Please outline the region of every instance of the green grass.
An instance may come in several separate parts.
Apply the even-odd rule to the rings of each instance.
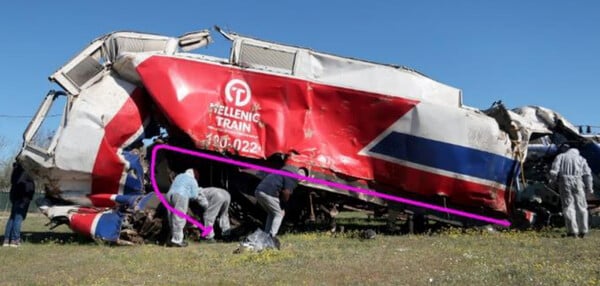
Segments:
[[[279,251],[232,254],[239,244],[235,243],[204,244],[192,242],[189,248],[177,249],[151,245],[127,247],[100,245],[72,234],[64,225],[50,233],[44,225],[46,218],[32,214],[25,222],[23,228],[25,241],[20,248],[0,248],[0,285],[58,284],[63,285],[155,285],[196,285],[203,284],[246,285],[397,284],[404,285],[600,285],[600,230],[594,230],[585,240],[561,238],[562,230],[554,229],[537,232],[512,232],[491,233],[451,229],[435,235],[405,235],[391,236],[379,235],[373,240],[360,240],[354,231],[333,235],[326,233],[303,233],[282,235],[283,248]],[[0,227],[4,226],[7,216],[0,214]]]

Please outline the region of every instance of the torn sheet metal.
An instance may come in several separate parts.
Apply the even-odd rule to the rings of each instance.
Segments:
[[[303,165],[334,172],[357,178],[378,182],[423,195],[441,195],[450,197],[456,203],[478,206],[482,204],[497,211],[506,212],[503,191],[513,178],[516,165],[508,138],[493,119],[479,112],[435,103],[350,89],[298,79],[179,57],[153,56],[141,62],[137,68],[143,83],[156,103],[170,120],[189,135],[200,149],[227,151],[254,158],[265,158],[277,153],[287,154],[294,153],[297,161]],[[427,178],[414,181],[415,177]]]
[[[114,206],[112,195],[141,193],[143,183],[135,156],[125,150],[132,144],[157,134],[148,130],[160,127],[188,136],[199,150],[215,151],[243,158],[264,159],[283,153],[292,164],[305,169],[311,176],[367,188],[400,196],[408,195],[421,200],[447,203],[466,209],[502,216],[509,216],[513,191],[530,142],[560,132],[570,139],[582,138],[574,127],[555,112],[539,107],[526,107],[510,111],[499,104],[485,111],[463,106],[460,90],[435,81],[413,70],[346,58],[230,34],[228,38],[233,40],[230,60],[183,52],[208,44],[211,37],[205,30],[176,38],[127,32],[115,33],[99,38],[50,77],[70,95],[64,120],[49,149],[36,148],[28,138],[20,157],[30,172],[47,183],[50,195],[80,205],[103,207]],[[326,189],[365,201],[385,205],[382,201],[346,191]],[[33,123],[46,115],[39,113]],[[320,186],[305,185],[314,190]]]
[[[161,215],[157,215],[159,200],[153,192],[145,195],[95,195],[120,206],[117,208],[94,208],[78,206],[59,206],[48,204],[48,201],[39,202],[40,209],[50,220],[53,228],[61,224],[67,224],[71,230],[84,236],[92,238],[98,241],[122,244],[128,245],[138,243],[143,243],[145,239],[156,239],[162,232],[162,223]]]
[[[34,142],[27,142],[21,157],[28,169],[47,184],[47,189],[56,190],[53,195],[76,202],[81,205],[94,206],[87,196],[91,194],[125,194],[142,192],[142,178],[133,174],[140,172],[140,162],[122,149],[143,135],[143,125],[149,123],[148,97],[144,94],[144,90],[112,76],[105,76],[93,85],[81,91],[71,108],[65,125],[57,135],[56,144],[52,150],[46,150],[46,156],[50,155],[53,160],[47,160],[45,156],[39,156],[39,151],[33,146]],[[102,207],[111,205],[95,205]]]
[[[395,96],[457,107],[462,106],[462,95],[459,89],[437,82],[413,70],[407,68],[382,64],[317,52],[308,49],[283,45],[228,33],[229,38],[233,40],[231,54],[232,63],[244,67],[298,77],[312,82],[391,96]]]
[[[553,130],[560,126],[563,126],[575,134],[579,134],[577,128],[573,125],[561,115],[556,112],[546,108],[538,106],[526,106],[524,107],[516,108],[511,111],[518,114],[525,119],[529,123],[529,127],[533,130],[542,130],[545,128],[549,130]]]

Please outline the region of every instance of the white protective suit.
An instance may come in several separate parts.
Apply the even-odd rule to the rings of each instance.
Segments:
[[[200,189],[199,197],[205,197],[198,200],[201,206],[204,208],[203,219],[206,226],[213,226],[218,216],[219,226],[221,230],[221,235],[226,236],[229,234],[230,228],[229,214],[228,214],[231,198],[229,193],[224,189],[213,187],[209,187]],[[214,228],[206,238],[207,239],[211,239],[215,237]]]
[[[590,169],[585,159],[581,157],[577,149],[571,148],[566,152],[557,156],[554,161],[550,173],[551,180],[557,182],[560,192],[564,218],[568,234],[583,236],[588,232],[588,217],[587,204],[585,190],[592,194],[593,190],[593,183]]]
[[[181,213],[186,214],[188,210],[189,199],[196,199],[199,195],[198,191],[199,189],[194,173],[193,169],[188,169],[186,172],[179,174],[174,180],[166,196],[172,207],[180,211]],[[184,235],[183,231],[186,223],[186,219],[177,215],[171,211],[168,216],[171,229],[171,242],[180,245],[183,243]]]

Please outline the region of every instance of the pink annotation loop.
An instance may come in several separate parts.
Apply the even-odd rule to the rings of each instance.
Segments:
[[[280,175],[330,187],[342,189],[388,200],[418,207],[455,215],[498,225],[506,227],[510,226],[510,222],[454,209],[435,205],[404,198],[376,192],[374,191],[318,179],[252,164],[221,157],[164,144],[154,146],[151,156],[150,177],[152,186],[158,198],[169,211],[180,217],[184,218],[190,223],[202,230],[202,238],[210,233],[213,227],[205,226],[193,218],[173,208],[158,189],[154,173],[156,161],[156,153],[162,149],[202,158],[222,163],[230,164],[236,166]]]

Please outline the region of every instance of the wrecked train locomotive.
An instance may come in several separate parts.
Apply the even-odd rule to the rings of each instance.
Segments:
[[[167,134],[170,145],[199,150],[267,166],[290,164],[299,168],[305,175],[499,218],[515,220],[516,214],[530,223],[541,205],[544,211],[552,210],[545,201],[528,210],[532,199],[541,197],[534,191],[530,196],[523,192],[527,179],[521,176],[530,140],[541,138],[576,141],[583,147],[593,149],[588,160],[598,158],[597,146],[578,134],[570,124],[556,113],[542,108],[528,107],[510,112],[499,103],[485,111],[463,106],[461,90],[433,80],[411,69],[337,56],[237,35],[216,29],[232,44],[229,58],[220,58],[189,52],[212,42],[208,30],[173,37],[129,32],[116,32],[98,38],[49,78],[64,90],[49,93],[24,135],[24,143],[19,159],[31,173],[46,184],[48,198],[43,211],[55,220],[59,217],[71,224],[81,215],[87,215],[86,223],[78,224],[77,231],[111,241],[118,240],[118,231],[109,238],[97,233],[101,218],[100,208],[114,208],[117,195],[140,195],[144,193],[144,171],[133,147],[163,131]],[[412,214],[424,214],[430,219],[463,225],[475,222],[451,215],[388,202],[381,199],[339,189],[304,182],[296,196],[296,215],[297,219],[333,216],[340,206],[358,208],[378,206]],[[252,190],[258,174],[213,162],[194,160],[173,154],[163,154],[160,160],[174,170],[192,164],[203,167],[202,183],[226,187],[237,201],[233,211],[241,215],[252,206]],[[35,137],[44,132],[41,127],[47,113],[62,98],[64,103],[62,117],[49,143],[41,147]],[[123,219],[106,222],[115,230],[121,229]],[[168,175],[161,169],[162,179],[159,185],[168,185]],[[98,211],[95,215],[88,207],[82,212],[79,208],[92,206]],[[596,175],[600,170],[591,164]]]

